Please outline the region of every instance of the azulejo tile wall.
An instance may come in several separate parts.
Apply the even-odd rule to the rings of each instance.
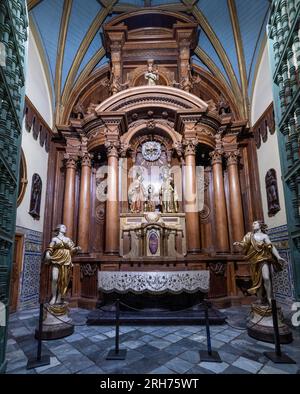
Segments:
[[[291,257],[289,245],[287,225],[277,227],[268,230],[268,234],[272,243],[274,244],[278,251],[281,257],[285,259],[288,263],[284,265],[283,271],[274,274],[274,283],[273,281],[275,295],[277,300],[284,304],[288,306],[294,301],[294,296],[293,275],[291,261]]]
[[[23,309],[27,307],[35,305],[38,303],[39,296],[40,272],[42,252],[42,233],[21,227],[17,227],[16,230],[18,232],[24,234],[24,247],[23,264],[22,268],[20,288],[19,303],[19,309]]]

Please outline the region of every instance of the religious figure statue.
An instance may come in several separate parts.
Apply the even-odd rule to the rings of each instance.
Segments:
[[[199,84],[201,81],[201,79],[199,75],[193,75],[192,70],[190,65],[189,63],[187,67],[187,71],[186,75],[181,78],[180,82],[173,81],[173,86],[177,88],[181,89],[185,91],[190,92],[194,86],[195,85]]]
[[[234,246],[241,247],[246,255],[246,259],[250,262],[251,266],[252,287],[247,291],[251,294],[256,294],[259,298],[260,305],[271,305],[272,291],[271,273],[269,268],[271,267],[276,271],[281,271],[285,262],[284,258],[281,258],[275,246],[271,242],[266,232],[267,225],[259,221],[255,221],[253,224],[253,231],[246,234],[241,242],[234,242]]]
[[[49,246],[45,252],[45,262],[52,265],[52,281],[51,285],[52,297],[50,301],[50,305],[61,304],[62,300],[66,294],[70,280],[72,265],[72,256],[77,253],[82,249],[78,246],[76,247],[73,241],[69,238],[65,236],[66,232],[66,226],[60,223],[55,230],[55,235],[52,239]]]
[[[154,70],[153,67],[153,60],[148,60],[148,69],[145,74],[145,78],[148,82],[148,85],[151,86],[156,85],[158,81],[159,77],[157,70]]]
[[[162,208],[162,212],[167,213],[173,213],[178,212],[178,197],[174,184],[173,179],[170,174],[169,169],[163,171],[162,176],[163,180],[160,191],[160,197]]]
[[[223,115],[231,114],[232,111],[231,110],[230,106],[222,94],[219,99],[218,106],[218,111],[220,116],[225,116]]]
[[[139,170],[136,174],[135,180],[132,183],[129,188],[128,195],[130,207],[131,212],[136,213],[144,212],[143,211],[144,205],[146,198],[146,194],[147,196],[146,190],[143,184],[143,179],[142,175],[140,171]]]
[[[274,216],[280,209],[279,197],[277,183],[277,178],[275,169],[271,169],[266,173],[265,180],[266,189],[268,208],[268,216]]]
[[[154,212],[155,210],[155,206],[154,193],[152,185],[149,185],[147,191],[148,191],[147,196],[147,200],[145,204],[145,211],[150,212]]]
[[[128,88],[129,86],[129,81],[124,82],[126,83],[121,83],[121,81],[120,76],[117,76],[115,71],[115,67],[113,65],[110,75],[110,79],[108,82],[108,86],[111,94],[113,95],[119,92],[124,89]]]
[[[42,181],[39,175],[35,173],[32,177],[32,186],[31,191],[30,208],[29,213],[33,218],[38,220],[40,217],[40,206],[41,202],[42,186]]]

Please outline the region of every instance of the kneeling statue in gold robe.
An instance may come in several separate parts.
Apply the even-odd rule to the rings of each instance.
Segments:
[[[246,234],[241,242],[235,242],[233,245],[241,247],[246,255],[246,258],[251,264],[250,268],[252,281],[252,287],[247,291],[251,294],[255,294],[259,297],[261,304],[267,304],[271,305],[272,291],[272,284],[270,276],[269,264],[276,272],[282,270],[285,260],[281,258],[277,250],[270,240],[266,232],[266,225],[256,220],[253,224],[253,231]]]
[[[66,295],[71,276],[72,262],[72,256],[78,253],[81,249],[78,245],[76,248],[74,242],[69,238],[65,236],[66,230],[66,226],[60,223],[55,230],[56,235],[53,237],[49,246],[45,252],[45,259],[46,263],[50,263],[52,266],[52,280],[51,285],[52,297],[49,305],[59,304],[62,302],[62,298]]]

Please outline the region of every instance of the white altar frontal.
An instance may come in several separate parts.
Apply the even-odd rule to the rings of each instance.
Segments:
[[[120,215],[120,252],[121,256],[127,258],[150,257],[163,257],[180,258],[186,255],[186,238],[185,217],[185,213],[170,213],[148,212],[143,214],[129,213]]]
[[[208,293],[209,289],[209,282],[210,274],[208,270],[203,270],[201,271],[187,271],[165,272],[124,272],[120,271],[116,272],[110,271],[98,271],[98,289],[105,293],[110,293],[115,292],[121,294],[129,292],[137,294],[145,293],[160,294],[168,293],[179,294],[184,292],[190,294],[199,292]]]

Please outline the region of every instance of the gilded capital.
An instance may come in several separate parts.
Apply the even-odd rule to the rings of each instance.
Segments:
[[[75,156],[69,154],[65,154],[64,157],[65,161],[65,165],[67,169],[76,169],[77,162],[78,158],[79,157]]]
[[[211,159],[212,165],[217,164],[222,164],[222,158],[224,153],[223,150],[219,149],[217,149],[209,153]]]
[[[107,157],[113,157],[111,156],[118,157],[119,157],[119,152],[120,144],[118,140],[114,141],[107,141],[105,142],[105,146],[107,153]]]
[[[85,166],[91,167],[91,163],[92,155],[88,153],[84,153],[81,160],[81,165],[82,167]]]
[[[184,154],[185,156],[190,155],[195,155],[196,151],[196,147],[198,143],[197,139],[196,138],[194,139],[187,139],[183,140],[182,144],[184,148]]]
[[[228,152],[225,155],[227,160],[227,164],[228,166],[233,165],[237,165],[239,160],[240,154],[239,150],[234,150],[236,151]]]

